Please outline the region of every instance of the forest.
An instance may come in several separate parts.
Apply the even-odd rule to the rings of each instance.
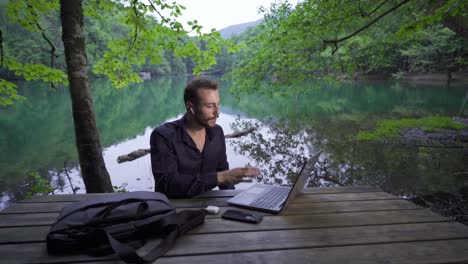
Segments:
[[[330,4],[326,1],[316,9],[309,10],[317,1],[304,1],[294,7],[284,1],[263,9],[264,19],[262,23],[232,36],[228,41],[219,41],[219,51],[215,55],[216,63],[204,70],[205,74],[227,75],[238,80],[245,91],[253,91],[259,88],[260,81],[265,79],[282,80],[292,80],[320,78],[328,76],[335,78],[357,78],[402,79],[406,74],[417,73],[442,74],[447,81],[453,79],[452,73],[466,73],[468,65],[467,59],[466,30],[463,36],[444,24],[448,17],[462,17],[460,24],[466,27],[466,4],[461,1],[446,1],[445,5],[434,11],[434,1],[409,1],[371,24],[373,18],[396,6],[396,1],[384,1],[379,5],[360,0],[359,5],[340,3]],[[2,60],[5,65],[9,58],[27,64],[50,65],[52,59],[54,68],[64,70],[63,46],[60,42],[60,25],[58,11],[54,10],[40,18],[41,33],[20,25],[26,22],[8,18],[9,13],[16,12],[11,8],[7,8],[7,0],[1,0],[0,16],[2,37]],[[128,10],[115,8],[109,13],[98,9],[86,11],[93,14],[84,17],[86,48],[91,72],[97,77],[107,74],[100,59],[114,40],[128,38],[132,33],[132,27],[125,22]],[[133,72],[149,72],[154,76],[192,74],[194,69],[194,60],[189,57],[176,56],[172,50],[159,43],[145,52],[151,55],[130,66]],[[0,70],[0,76],[7,80],[18,78],[36,79],[40,73],[27,74],[27,70],[4,65]],[[55,49],[53,56],[48,49],[49,40]],[[203,40],[196,40],[197,46],[204,45]],[[176,41],[186,42],[182,37]],[[90,3],[88,8],[97,8]],[[157,23],[156,17],[152,23]]]

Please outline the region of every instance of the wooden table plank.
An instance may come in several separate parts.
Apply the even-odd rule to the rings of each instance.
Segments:
[[[466,247],[468,240],[443,240],[441,241],[428,241],[416,242],[350,246],[336,247],[328,247],[285,250],[264,251],[210,255],[180,257],[162,258],[156,263],[161,264],[167,264],[202,263],[206,264],[215,263],[221,263],[225,264],[236,263],[292,263],[296,264],[305,263],[319,263],[324,264],[333,263],[364,264],[387,263],[415,264],[420,263],[466,263],[468,260],[468,251]]]
[[[418,223],[441,222],[448,221],[447,218],[437,215],[425,209],[407,210],[343,213],[331,214],[268,216],[264,216],[263,221],[257,225],[226,220],[218,218],[209,219],[205,219],[205,224],[190,231],[190,234],[250,231],[268,230],[291,229],[322,228],[377,225],[412,223]],[[16,242],[30,239],[33,241],[39,241],[46,236],[48,229],[41,226],[49,227],[56,217],[43,217],[34,221],[34,215],[30,217],[26,215],[17,215],[16,219],[11,218],[0,222],[0,238],[0,243]],[[31,228],[35,226],[39,227],[37,229]]]
[[[185,254],[181,256],[169,256],[158,259],[156,263],[190,263],[291,263],[464,263],[468,261],[467,239],[452,239],[450,240],[422,241],[411,241],[407,242],[347,245],[343,245],[324,247],[302,247],[287,249],[221,253],[217,254]],[[91,257],[81,254],[57,256],[50,257],[47,253],[45,243],[33,243],[35,244],[7,245],[0,245],[1,263],[78,263],[124,263],[117,260],[116,254],[102,257]]]
[[[244,232],[233,233],[205,234],[188,236],[182,237],[175,247],[167,254],[168,256],[242,252],[252,251],[275,250],[279,250],[299,248],[308,248],[330,246],[343,246],[361,244],[368,244],[433,240],[458,239],[463,238],[468,239],[468,227],[461,224],[443,223],[429,223],[425,224],[410,224],[352,227],[309,229],[283,230],[252,232],[242,233]]]
[[[4,214],[15,213],[19,213],[58,212],[65,206],[72,203],[77,201],[62,201],[59,200],[55,201],[29,202],[14,203],[4,210],[0,212],[0,215]],[[194,208],[206,208],[207,204],[221,206],[226,205],[227,198],[214,198],[210,199],[204,198],[193,199],[177,199],[171,200],[171,204],[175,207]]]
[[[193,198],[213,198],[228,197],[232,197],[236,195],[243,190],[239,190],[235,189],[233,190],[221,190],[223,191],[215,190],[211,190],[196,196]]]
[[[236,194],[239,190],[210,191],[197,198],[170,200],[180,210],[186,208],[194,209],[214,205],[221,206],[221,214],[215,215],[208,215],[203,225],[192,230],[180,239],[174,248],[166,256],[156,263],[196,263],[200,262],[217,263],[243,263],[247,262],[276,263],[308,263],[312,262],[327,263],[374,263],[378,262],[393,263],[430,263],[433,259],[437,262],[468,261],[468,227],[457,223],[451,222],[446,218],[372,187],[360,187],[317,188],[308,189],[289,206],[284,215],[266,215],[261,223],[256,225],[220,219],[222,211],[232,208],[226,204],[227,199]],[[71,263],[75,262],[96,263],[121,263],[112,255],[94,259],[84,255],[70,255],[55,257],[48,257],[45,247],[45,236],[61,208],[67,204],[85,198],[90,198],[106,194],[78,195],[39,196],[11,206],[0,214],[0,263]]]
[[[50,195],[48,196],[44,195],[40,196],[36,196],[32,198],[16,202],[19,204],[30,203],[46,203],[69,202],[73,202],[90,199],[102,196],[102,194],[89,194],[89,196],[85,195]],[[215,197],[213,198],[203,198],[181,199],[170,199],[172,204],[177,207],[200,207],[210,205],[221,205],[225,204],[229,197]],[[106,195],[112,195],[111,193]]]
[[[294,202],[285,209],[284,213],[285,215],[304,214],[331,213],[348,212],[371,211],[397,210],[416,209],[421,209],[421,207],[407,201],[400,199],[396,200],[383,200],[365,201],[335,202],[313,203],[296,203]]]
[[[402,199],[391,194],[383,192],[371,192],[367,193],[345,193],[323,194],[316,194],[302,195],[298,197],[293,201],[296,203],[309,203],[326,202],[349,201],[375,200],[396,199]]]
[[[433,223],[395,224],[387,225],[312,228],[306,229],[274,230],[247,232],[197,234],[197,232],[191,232],[183,242],[183,247],[178,249],[171,253],[177,255],[184,250],[188,252],[193,251],[191,254],[201,253],[203,249],[211,247],[210,245],[217,245],[222,248],[228,247],[222,243],[232,243],[230,250],[242,251],[281,248],[279,247],[292,248],[298,247],[297,243],[302,243],[311,246],[328,246],[340,244],[353,244],[376,243],[410,241],[421,240],[434,240],[464,238],[468,238],[468,227],[459,223],[445,222],[435,222]],[[5,228],[1,233],[0,244],[17,243],[33,243],[44,242],[49,229],[48,225],[38,227]],[[267,245],[256,245],[261,243],[268,241]],[[194,241],[195,245],[186,245]],[[257,249],[253,249],[253,247],[261,247]]]
[[[0,227],[4,228],[7,227],[32,226],[50,225],[54,222],[58,215],[58,213],[38,213],[34,214],[0,214]]]
[[[303,215],[265,216],[261,224],[256,225],[234,221],[229,221],[222,219],[206,219],[205,224],[196,228],[191,231],[193,233],[207,233],[228,232],[251,231],[267,230],[288,229],[313,228],[318,228],[352,226],[379,225],[389,224],[410,223],[418,223],[439,222],[448,221],[448,219],[431,212],[425,208],[418,210],[407,210],[364,212],[341,213],[331,214]]]
[[[321,187],[305,188],[302,192],[302,194],[317,194],[336,193],[348,193],[369,192],[381,192],[383,191],[379,188],[370,186],[341,186],[337,187]]]
[[[353,212],[301,215],[265,216],[261,225],[256,226],[243,223],[223,220],[219,218],[213,219],[208,218],[207,221],[215,221],[210,229],[215,232],[230,231],[239,231],[232,227],[241,227],[245,229],[246,225],[252,229],[265,227],[273,229],[278,228],[290,228],[313,227],[309,224],[318,224],[326,226],[332,226],[351,225],[351,223],[357,225],[363,225],[399,223],[429,222],[448,221],[448,219],[431,212],[427,209],[420,209],[418,210],[398,210],[376,211]],[[0,215],[0,226],[5,227],[36,226],[47,225],[51,225],[59,214],[57,213],[39,213],[30,215],[26,214],[8,214]]]
[[[44,195],[36,195],[31,198],[26,199],[19,201],[16,203],[45,202],[71,202],[85,199],[89,199],[105,195],[108,195],[112,193],[90,193],[88,194],[76,194],[72,195],[68,194]],[[378,189],[370,186],[354,187],[347,186],[345,187],[319,188],[306,188],[301,192],[305,195],[312,194],[339,194],[344,193],[370,193],[374,192],[385,193]],[[242,190],[211,190],[193,198],[225,198],[234,196]]]
[[[417,209],[421,207],[407,201],[400,199],[389,199],[387,200],[356,201],[313,203],[308,204],[306,203],[296,203],[294,202],[288,206],[284,213],[287,214],[306,214],[330,212],[341,212],[383,210],[412,209]],[[2,214],[16,214],[25,213],[29,214],[34,213],[49,213],[53,212],[58,213],[66,205],[70,204],[72,202],[52,202],[50,203],[20,203],[22,204],[15,203],[0,213],[0,219]],[[222,211],[235,208],[231,206],[221,206]],[[202,209],[202,207],[181,207],[184,209]],[[221,211],[218,215],[220,216],[222,212]]]
[[[375,200],[387,200],[391,199],[395,200],[400,198],[384,192],[371,192],[367,193],[345,193],[323,194],[319,194],[301,195],[294,200],[294,203],[310,203],[327,202],[352,201]],[[226,202],[230,197],[217,197],[215,198],[203,198],[181,199],[172,199],[170,200],[173,205],[177,207],[205,207],[209,205],[220,206],[226,205]],[[100,196],[92,193],[90,197],[79,195],[65,195],[35,196],[36,199],[33,198],[24,200],[17,203],[17,204],[32,203],[54,203],[73,202]],[[8,213],[8,209],[4,211]]]

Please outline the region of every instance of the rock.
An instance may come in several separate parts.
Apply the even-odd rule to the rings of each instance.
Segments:
[[[142,80],[147,80],[151,79],[151,73],[149,72],[140,72],[138,73],[139,75]]]
[[[459,123],[463,124],[468,125],[468,118],[454,117],[453,116],[452,120]]]

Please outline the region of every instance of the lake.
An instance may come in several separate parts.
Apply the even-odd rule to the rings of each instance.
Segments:
[[[417,118],[436,115],[467,117],[468,111],[463,103],[468,89],[461,84],[447,87],[443,84],[415,84],[396,82],[350,82],[332,85],[321,82],[308,82],[290,90],[305,90],[305,94],[277,95],[242,95],[238,101],[229,92],[233,85],[222,80],[220,87],[222,113],[218,121],[226,134],[256,126],[256,131],[244,137],[227,140],[228,160],[231,168],[248,164],[261,167],[262,176],[255,178],[258,182],[288,184],[298,171],[305,159],[320,150],[322,154],[308,186],[373,185],[391,193],[405,197],[439,191],[452,191],[461,187],[466,180],[468,168],[466,148],[442,148],[427,146],[418,147],[378,142],[364,142],[354,139],[359,131],[371,131],[379,119]],[[70,100],[67,88],[52,89],[46,84],[20,82],[19,90],[27,99],[6,107],[0,107],[0,190],[1,196],[0,209],[5,208],[11,198],[22,199],[50,182],[54,188],[54,193],[85,192],[78,166]],[[179,118],[184,114],[183,90],[188,80],[184,76],[149,80],[123,89],[113,89],[107,80],[99,79],[92,82],[96,117],[106,166],[117,189],[129,191],[154,189],[149,155],[130,162],[117,163],[117,157],[139,149],[149,148],[149,139],[152,129],[169,120]],[[251,184],[243,183],[237,187],[243,189]]]

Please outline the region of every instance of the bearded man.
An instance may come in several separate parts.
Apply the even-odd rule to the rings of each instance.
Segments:
[[[234,185],[251,177],[258,176],[260,172],[258,168],[252,167],[243,167],[230,170],[227,159],[225,139],[223,129],[215,123],[220,114],[220,100],[217,82],[206,78],[196,78],[187,85],[184,92],[184,100],[186,112],[181,119],[161,125],[152,132],[150,141],[152,170],[155,181],[155,191],[162,192],[170,198],[188,198],[212,189],[217,186],[221,189],[234,189]]]

